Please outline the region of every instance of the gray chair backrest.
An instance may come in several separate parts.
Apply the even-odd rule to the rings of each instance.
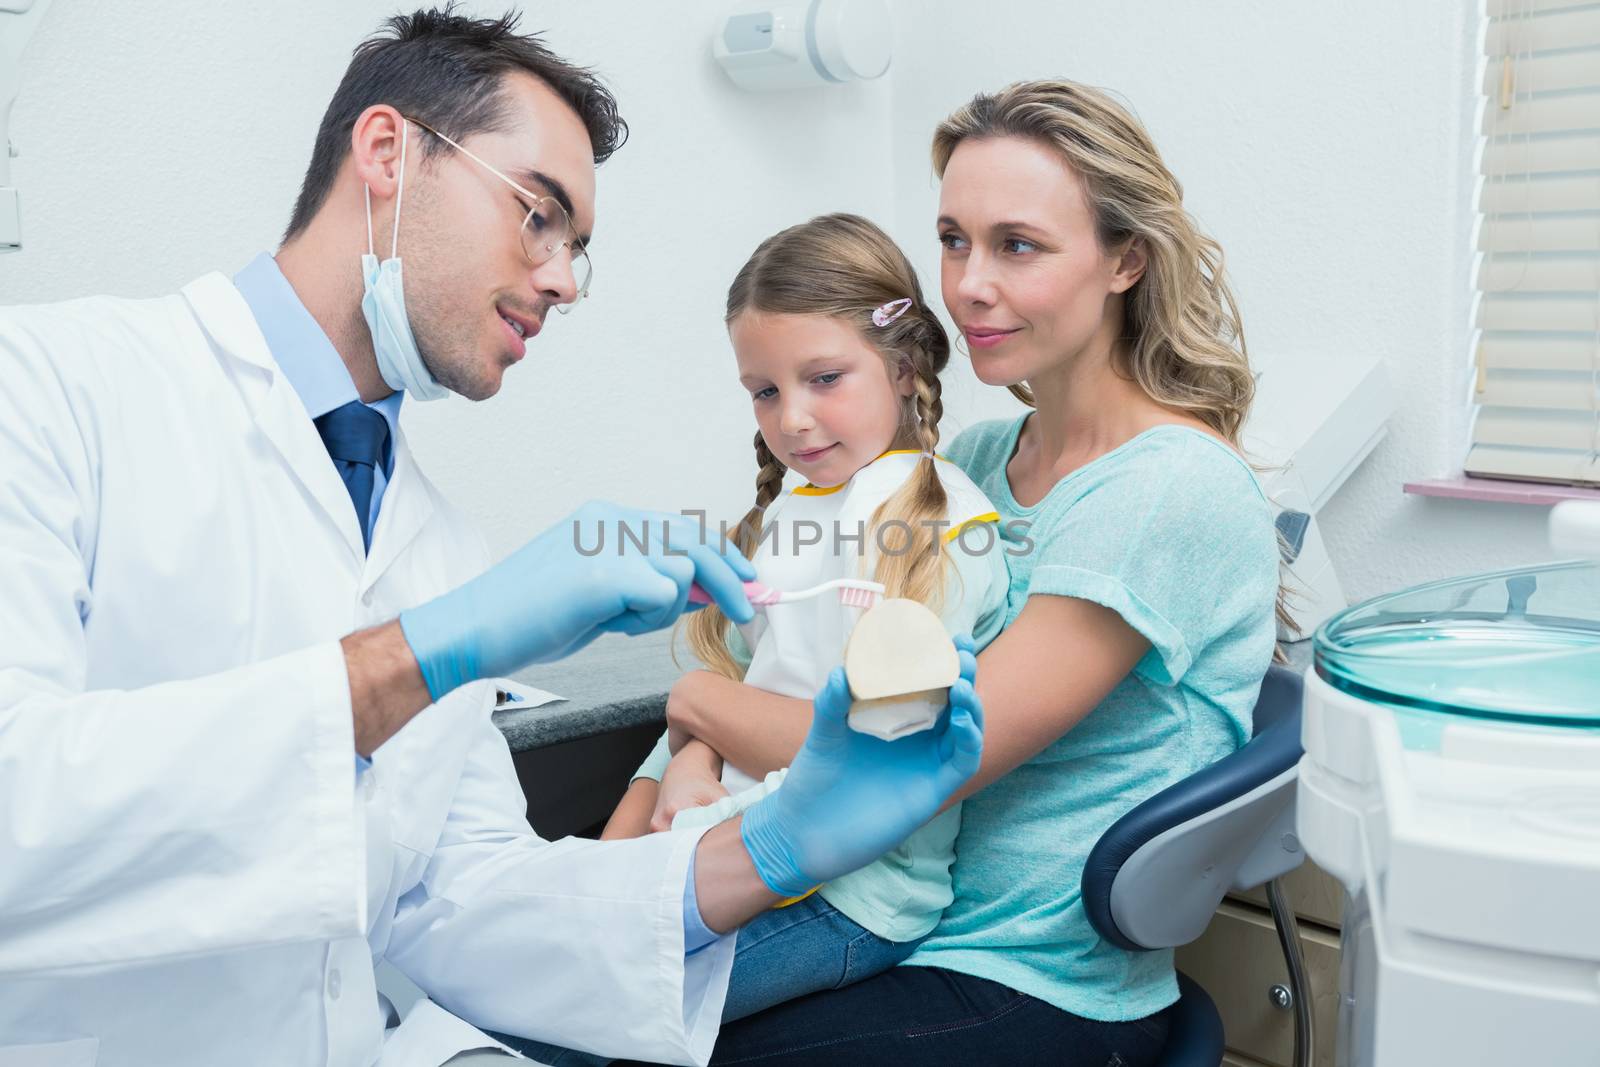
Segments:
[[[1305,858],[1294,832],[1297,765],[1301,754],[1300,731],[1301,677],[1286,668],[1274,666],[1265,677],[1255,710],[1253,738],[1239,750],[1140,804],[1110,828],[1092,852],[1084,874],[1084,900],[1093,925],[1112,942],[1131,949],[1169,948],[1188,943],[1203,933],[1225,892],[1258,886],[1298,866]]]

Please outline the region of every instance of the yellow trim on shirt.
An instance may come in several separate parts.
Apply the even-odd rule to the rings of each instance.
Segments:
[[[955,541],[966,528],[975,524],[986,522],[998,522],[1000,518],[998,512],[992,512],[970,518],[946,533],[943,540],[947,544]]]
[[[821,887],[820,885],[814,887],[800,896],[783,899],[770,907],[774,910],[784,908],[802,901],[818,891]]]
[[[839,491],[849,484],[849,480],[835,487],[817,487],[809,483],[791,490],[795,494],[809,496],[816,496],[829,495]],[[907,454],[921,455],[921,451],[916,449],[888,450],[875,458],[874,462],[887,456]],[[950,462],[947,457],[934,453],[937,458],[946,462]]]

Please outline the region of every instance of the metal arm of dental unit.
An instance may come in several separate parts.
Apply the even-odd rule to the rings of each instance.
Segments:
[[[16,251],[21,248],[20,204],[18,190],[11,184],[10,159],[18,153],[9,140],[10,112],[20,87],[22,53],[50,4],[50,0],[0,0],[0,252]]]

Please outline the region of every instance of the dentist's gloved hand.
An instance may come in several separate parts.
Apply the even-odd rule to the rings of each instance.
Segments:
[[[742,838],[760,877],[771,891],[796,897],[823,883],[866,865],[896,846],[936,814],[953,793],[978,769],[982,746],[982,710],[974,688],[976,663],[971,640],[962,636],[955,641],[960,657],[960,677],[950,689],[949,704],[935,727],[891,742],[854,731],[846,724],[851,698],[844,668],[836,668],[815,698],[813,724],[781,787],[748,810],[743,817]]]
[[[746,622],[754,615],[741,583],[755,578],[754,566],[732,546],[721,547],[706,536],[700,523],[683,516],[635,510],[592,501],[469,583],[400,615],[399,622],[434,700],[472,680],[508,674],[531,663],[554,661],[577,651],[604,632],[639,634],[669,626],[685,611],[690,585],[700,585],[734,622]],[[643,551],[618,531],[623,527],[646,544]],[[603,549],[588,556],[578,549],[592,550],[604,532]]]

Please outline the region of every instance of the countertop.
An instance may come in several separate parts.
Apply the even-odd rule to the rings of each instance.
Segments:
[[[506,736],[513,753],[664,720],[667,693],[674,681],[685,671],[698,665],[686,648],[678,653],[682,666],[674,665],[671,654],[672,630],[632,638],[615,635],[602,637],[580,652],[560,662],[532,667],[515,675],[515,679],[568,698],[563,701],[538,708],[494,712],[494,720]],[[1312,642],[1306,639],[1286,647],[1292,669],[1302,672],[1311,664]]]
[[[567,698],[544,707],[493,712],[495,722],[506,736],[511,750],[518,752],[652,722],[664,722],[667,692],[683,672],[698,665],[690,652],[680,651],[681,667],[674,664],[671,655],[672,629],[635,637],[606,635],[564,661],[531,667],[514,675],[514,679]]]

